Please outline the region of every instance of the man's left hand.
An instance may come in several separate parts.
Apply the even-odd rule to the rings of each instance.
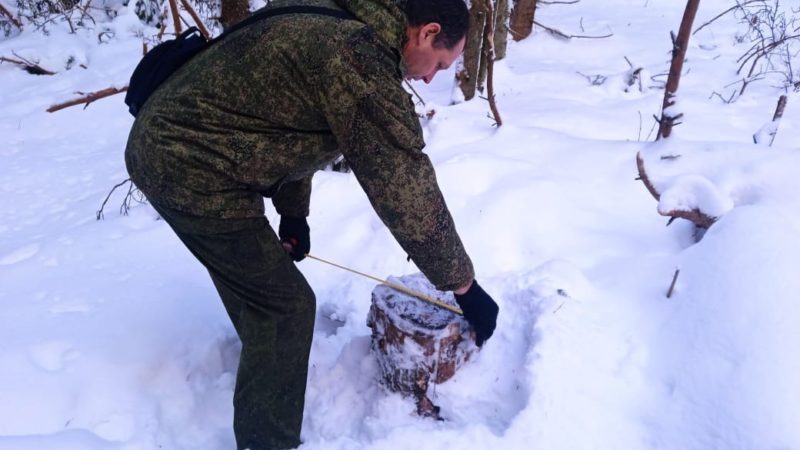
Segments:
[[[308,224],[306,218],[301,218],[282,216],[281,217],[278,233],[284,248],[294,261],[299,261],[303,260],[310,250],[310,229]]]

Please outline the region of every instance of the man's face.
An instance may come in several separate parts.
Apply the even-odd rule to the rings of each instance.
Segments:
[[[403,49],[403,57],[406,68],[405,79],[410,80],[422,80],[429,84],[438,71],[446,69],[458,58],[463,51],[465,43],[464,38],[451,49],[447,49],[444,45],[436,46],[434,42],[441,29],[439,23],[431,23],[417,27],[410,27],[406,30],[408,39]]]

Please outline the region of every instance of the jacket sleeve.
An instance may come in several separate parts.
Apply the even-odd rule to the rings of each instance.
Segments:
[[[301,218],[306,218],[309,214],[309,209],[312,181],[312,175],[295,181],[288,182],[282,185],[272,197],[272,203],[278,213],[282,216]]]
[[[410,97],[401,86],[401,77],[398,67],[399,55],[379,44],[366,29],[361,35],[353,36],[347,46],[329,62],[327,73],[328,84],[321,94],[327,120],[343,154],[378,215],[399,243],[427,278],[440,290],[453,290],[463,286],[474,277],[473,265],[463,246],[438,185],[431,161],[422,151],[424,145],[421,128]]]

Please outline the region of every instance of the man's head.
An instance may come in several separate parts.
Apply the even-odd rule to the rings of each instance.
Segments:
[[[438,71],[449,67],[463,51],[469,18],[467,9],[463,0],[408,0],[406,6],[406,13],[408,24],[406,31],[407,38],[402,51],[406,69],[406,79],[422,80],[429,83]]]

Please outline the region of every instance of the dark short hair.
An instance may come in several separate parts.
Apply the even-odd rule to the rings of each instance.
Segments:
[[[469,14],[464,0],[407,0],[405,9],[408,22],[410,26],[419,26],[434,22],[441,25],[441,31],[434,41],[435,46],[441,45],[450,50],[466,36],[469,22]]]

